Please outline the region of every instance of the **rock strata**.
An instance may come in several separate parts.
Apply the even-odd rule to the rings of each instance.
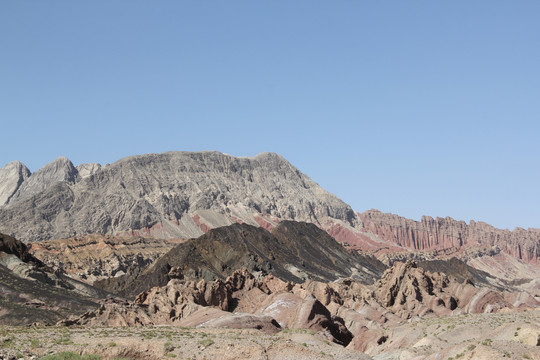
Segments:
[[[160,154],[150,154],[126,158],[101,168],[88,165],[80,166],[81,175],[67,158],[60,158],[37,171],[24,181],[8,206],[0,207],[0,229],[13,234],[25,241],[36,241],[62,238],[93,233],[113,235],[141,235],[162,238],[191,238],[200,236],[209,229],[241,222],[272,229],[282,219],[298,220],[321,224],[330,219],[338,219],[351,226],[359,225],[354,211],[345,203],[325,190],[277,154],[265,153],[249,158],[237,158],[216,152],[171,152]]]
[[[496,246],[505,252],[525,262],[537,264],[540,257],[540,229],[527,229],[517,228],[513,231],[497,229],[487,223],[471,221],[468,225],[463,221],[457,221],[449,217],[443,218],[438,217],[434,219],[428,216],[423,216],[420,222],[408,219],[392,214],[382,213],[376,210],[370,210],[359,215],[366,231],[374,234],[387,241],[395,243],[405,248],[413,250],[439,250],[452,249],[456,252],[463,248],[478,247],[478,246],[489,247]]]
[[[51,267],[61,271],[76,279],[90,283],[103,279],[120,276],[139,268],[147,266],[182,241],[173,239],[163,240],[137,236],[133,237],[118,237],[94,234],[79,237],[31,243],[28,250],[32,255]]]

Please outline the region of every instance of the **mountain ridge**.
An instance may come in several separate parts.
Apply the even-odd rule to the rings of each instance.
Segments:
[[[16,200],[0,208],[0,220],[3,230],[25,241],[35,241],[95,233],[115,235],[152,235],[163,238],[178,237],[188,238],[199,236],[209,228],[228,225],[234,222],[246,222],[258,226],[275,226],[279,219],[303,220],[319,223],[330,217],[340,219],[352,225],[357,218],[351,207],[325,190],[277,154],[263,153],[251,158],[236,158],[215,152],[196,153],[170,152],[162,154],[141,155],[125,158],[101,168],[92,174],[80,179],[74,175],[55,182],[58,172],[52,171],[60,161],[56,160],[30,176],[28,182],[32,185],[32,176],[38,176],[49,187],[35,194],[33,186],[22,185]],[[40,205],[45,209],[56,210],[43,218],[40,213]],[[75,169],[70,162],[64,169]],[[40,231],[31,231],[37,227]]]
[[[507,229],[499,229],[484,222],[476,222],[472,220],[468,224],[464,221],[458,221],[450,217],[440,218],[442,217],[433,218],[429,216],[423,216],[420,222],[392,214],[384,213],[372,209],[359,215],[366,230],[386,240],[408,249],[415,250],[432,250],[455,249],[456,254],[465,248],[473,246],[497,246],[505,252],[527,263],[537,264],[540,257],[540,229],[531,228],[527,230],[518,227],[511,231]]]
[[[66,158],[60,157],[32,174],[21,162],[13,162],[0,169],[0,178],[5,179],[4,186],[0,186],[0,198],[8,204],[0,202],[0,230],[26,242],[65,238],[95,234],[119,236],[139,236],[165,239],[198,237],[210,229],[235,223],[245,223],[271,230],[282,220],[304,221],[314,223],[346,246],[374,253],[443,250],[456,253],[473,245],[497,246],[504,252],[527,263],[538,265],[540,256],[540,228],[501,230],[483,222],[466,223],[449,218],[434,218],[425,215],[420,222],[372,210],[361,213],[354,211],[349,205],[324,189],[277,153],[262,153],[249,157],[236,157],[215,151],[195,152],[171,152],[129,156],[104,166],[92,162],[75,166]]]
[[[373,282],[387,267],[373,257],[363,255],[346,249],[325,232],[313,224],[286,220],[270,231],[247,224],[234,224],[213,229],[197,238],[180,243],[142,270],[137,269],[122,276],[97,281],[93,284],[107,291],[125,296],[133,296],[154,286],[164,286],[170,279],[204,279],[209,280],[224,279],[233,272],[245,268],[250,272],[265,275],[272,274],[285,281],[302,282],[307,279],[332,280],[342,277],[354,277],[368,283]]]

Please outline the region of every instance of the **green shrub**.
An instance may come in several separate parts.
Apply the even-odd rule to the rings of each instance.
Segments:
[[[205,340],[201,340],[197,343],[201,346],[205,348],[215,343],[214,342],[212,339],[203,339]]]
[[[97,355],[93,355],[89,354],[85,355],[79,355],[78,353],[70,351],[66,351],[68,352],[62,352],[52,355],[48,355],[40,358],[40,360],[101,360],[101,357]]]

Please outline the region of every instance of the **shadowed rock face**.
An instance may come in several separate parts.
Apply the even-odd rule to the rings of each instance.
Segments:
[[[190,240],[178,245],[140,273],[133,272],[121,277],[95,282],[96,286],[102,287],[108,291],[128,296],[133,296],[154,286],[164,286],[171,278],[202,278],[208,280],[223,279],[233,271],[243,268],[264,275],[271,273],[285,281],[301,282],[308,278],[327,281],[343,277],[354,276],[367,283],[372,282],[384,271],[385,266],[373,257],[363,256],[345,249],[326,233],[312,224],[289,221],[283,221],[271,232],[259,227],[243,224],[236,224],[211,230],[197,239]]]
[[[103,291],[76,281],[60,273],[54,272],[40,261],[29,254],[26,245],[12,237],[0,233],[0,308],[0,323],[7,325],[27,325],[35,322],[48,323],[54,323],[69,314],[81,313],[97,306],[97,300],[109,295]]]
[[[34,257],[29,253],[28,248],[25,244],[12,237],[5,234],[0,233],[0,252],[13,255],[20,259],[21,261],[26,262],[31,262],[39,266],[43,266],[43,263]]]
[[[395,243],[405,248],[417,250],[452,249],[458,251],[462,248],[477,246],[496,246],[505,252],[525,262],[537,264],[540,257],[540,229],[526,229],[517,228],[513,231],[497,229],[487,223],[471,221],[468,225],[463,221],[457,221],[449,217],[434,219],[425,215],[420,222],[408,219],[392,214],[383,213],[375,210],[370,210],[359,215],[366,230],[385,240]]]

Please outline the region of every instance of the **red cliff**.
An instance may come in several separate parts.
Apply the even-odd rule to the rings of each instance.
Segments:
[[[468,224],[463,221],[458,221],[449,217],[443,218],[438,217],[434,219],[428,216],[423,216],[420,222],[404,218],[397,215],[382,212],[375,210],[370,210],[358,215],[364,224],[365,231],[375,234],[384,240],[395,243],[406,248],[417,250],[453,249],[457,251],[463,248],[475,246],[497,246],[505,252],[525,262],[537,264],[540,257],[540,229],[527,229],[517,228],[513,231],[498,229],[486,223],[472,221]]]

